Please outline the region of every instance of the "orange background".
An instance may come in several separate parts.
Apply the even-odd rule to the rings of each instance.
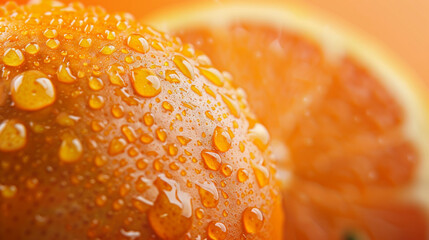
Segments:
[[[361,30],[366,32],[390,49],[429,84],[429,1],[427,0],[326,0],[294,0],[291,2],[304,3],[309,4],[317,7],[326,12],[339,18]],[[203,0],[80,0],[88,5],[93,4],[101,5],[111,11],[125,11],[133,13],[137,18],[156,9],[161,9],[165,6],[180,5],[184,2],[203,1]],[[220,3],[228,0],[204,0]],[[17,1],[24,4],[27,0],[19,0]],[[70,0],[63,0],[69,3]],[[1,3],[6,0],[0,0]],[[289,2],[284,0],[281,2]]]

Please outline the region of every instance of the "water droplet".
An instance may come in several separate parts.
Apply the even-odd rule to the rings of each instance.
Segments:
[[[247,233],[254,234],[260,231],[263,226],[264,222],[264,218],[262,212],[257,208],[253,207],[249,207],[244,210],[242,217],[242,220],[244,228]]]
[[[213,134],[213,144],[216,149],[221,152],[225,152],[228,151],[231,145],[231,138],[228,132],[224,130],[224,129],[220,127],[216,127]]]
[[[153,72],[148,69],[141,67],[132,70],[132,83],[135,90],[138,94],[144,97],[153,97],[157,95],[161,92],[161,83],[159,79]]]
[[[146,39],[142,36],[138,34],[131,34],[127,39],[127,45],[134,50],[141,53],[146,53],[149,49],[149,45]]]
[[[232,173],[232,169],[231,165],[227,164],[222,164],[221,169],[221,173],[225,176],[227,177],[231,175]]]
[[[178,152],[178,148],[177,148],[176,144],[172,143],[174,144],[168,144],[167,148],[166,146],[167,153],[171,156],[176,156]]]
[[[226,238],[227,236],[227,230],[224,224],[219,222],[212,222],[214,221],[210,222],[207,228],[207,233],[208,237],[212,240],[222,240]]]
[[[204,216],[204,210],[201,208],[197,208],[195,211],[196,216],[198,219],[202,219]]]
[[[202,151],[201,152],[201,157],[203,158],[205,165],[208,169],[216,171],[220,168],[222,161],[220,157],[217,153],[212,152],[208,150],[204,150]]]
[[[89,98],[88,103],[91,108],[95,110],[98,110],[104,107],[105,102],[105,98],[103,96],[95,95],[91,95]]]
[[[57,76],[59,81],[63,83],[72,83],[76,81],[76,77],[71,73],[71,68],[70,70],[69,64],[66,64],[64,63],[60,65],[57,71]]]
[[[180,71],[187,77],[191,79],[195,78],[194,77],[194,71],[192,66],[189,62],[188,60],[187,60],[183,57],[179,55],[177,55],[173,57],[173,61]]]
[[[56,99],[55,89],[52,83],[45,74],[39,71],[34,70],[30,70],[22,73],[18,75],[12,80],[11,85],[11,96],[17,107],[24,110],[33,111],[41,109],[53,104]]]
[[[1,195],[5,198],[12,198],[16,195],[18,190],[16,186],[12,185],[10,186],[0,185],[0,187]]]
[[[105,195],[100,195],[96,197],[95,201],[96,205],[100,207],[103,206],[104,206],[105,202],[106,204],[107,198]]]
[[[143,170],[147,167],[148,163],[147,160],[142,159],[138,159],[136,162],[136,166],[139,170]]]
[[[71,117],[71,116],[64,112],[62,112],[58,114],[56,118],[56,122],[61,126],[69,127],[74,126],[76,118]]]
[[[116,51],[116,47],[112,45],[110,45],[102,47],[102,50],[101,48],[100,53],[104,54],[105,55],[110,55]]]
[[[107,158],[104,156],[97,155],[94,159],[94,164],[98,167],[104,166],[107,162]]]
[[[89,48],[92,44],[92,39],[90,38],[84,38],[79,41],[79,46],[86,48]]]
[[[39,45],[35,43],[30,43],[25,46],[25,51],[28,53],[33,55],[38,53],[40,49]]]
[[[154,119],[152,114],[150,113],[145,113],[143,117],[144,124],[147,126],[152,126],[154,122]]]
[[[114,201],[112,205],[113,209],[113,210],[117,211],[121,209],[124,205],[125,204],[123,199],[118,199]]]
[[[165,78],[168,82],[173,83],[180,83],[179,77],[176,72],[177,71],[171,70],[166,70],[165,73]]]
[[[99,78],[93,77],[91,76],[88,80],[88,86],[89,86],[91,90],[96,91],[102,90],[104,87],[104,82]]]
[[[178,136],[176,137],[182,146],[185,146],[192,140],[183,136]]]
[[[170,112],[174,110],[174,108],[169,102],[165,101],[162,103],[162,106],[165,110],[170,111]]]
[[[120,86],[123,87],[126,85],[121,75],[125,73],[125,69],[121,66],[117,64],[114,64],[108,68],[107,73],[108,73],[110,82],[114,85]]]
[[[237,178],[239,182],[245,182],[249,177],[248,171],[242,168],[240,168],[237,172]]]
[[[27,140],[27,136],[26,129],[24,125],[15,120],[4,120],[0,125],[0,151],[6,152],[15,151],[16,151],[23,148],[26,144]]]
[[[131,189],[130,185],[126,183],[125,183],[121,185],[119,191],[121,197],[125,197],[129,192]]]
[[[178,184],[173,180],[166,178],[164,174],[161,174],[155,182],[155,184],[159,190],[159,194],[152,208],[149,209],[148,216],[149,222],[156,235],[162,239],[180,239],[191,229],[192,223],[192,207],[190,195],[180,190]]]
[[[81,157],[83,153],[83,150],[82,145],[79,139],[70,134],[65,134],[62,138],[62,142],[59,150],[58,155],[61,161],[68,163],[74,162],[78,161]]]
[[[40,181],[36,178],[29,178],[31,179],[27,179],[26,182],[26,187],[29,189],[34,189],[38,186],[39,182]]]
[[[128,141],[128,142],[132,143],[136,141],[137,141],[137,137],[135,132],[133,128],[132,128],[127,125],[123,125],[121,128],[121,130],[124,135]]]
[[[214,68],[206,68],[200,67],[199,69],[202,75],[206,77],[209,81],[217,86],[221,86],[220,87],[224,85],[224,82],[222,74],[216,69]]]
[[[46,42],[46,46],[52,49],[55,49],[59,47],[60,43],[60,41],[56,39],[48,39]]]
[[[3,56],[3,61],[5,65],[12,66],[17,66],[21,65],[24,61],[24,57],[23,53],[19,50],[14,48],[10,48],[6,50]]]
[[[158,128],[156,131],[157,138],[162,142],[165,142],[167,137],[167,135],[166,131],[162,128]]]
[[[150,134],[143,133],[140,138],[140,141],[143,143],[147,144],[152,142],[153,140],[152,136],[148,135]]]
[[[221,94],[221,96],[225,104],[226,104],[232,115],[238,118],[239,116],[239,107],[236,101],[235,101],[227,95]]]
[[[204,206],[208,208],[213,208],[217,206],[219,201],[219,195],[217,190],[216,187],[213,182],[206,182],[202,184],[200,183],[198,183],[199,191],[200,198],[203,205]]]
[[[124,116],[124,109],[121,105],[117,104],[113,104],[115,105],[112,105],[111,111],[112,115],[116,118],[120,118]]]
[[[267,185],[268,185],[269,181],[270,174],[268,169],[266,167],[258,165],[254,165],[253,168],[256,179],[258,183],[259,187],[263,187]]]
[[[113,138],[109,145],[108,153],[113,156],[124,152],[127,144],[125,139],[121,138]]]
[[[249,130],[248,135],[249,137],[258,148],[262,151],[264,151],[267,147],[270,138],[267,130],[262,124],[258,123],[257,122],[253,128]]]
[[[116,33],[112,31],[108,30],[105,31],[106,39],[108,40],[112,40],[116,39]]]
[[[49,28],[45,30],[43,34],[45,37],[50,38],[54,38],[58,36],[58,33],[56,29],[49,29]]]

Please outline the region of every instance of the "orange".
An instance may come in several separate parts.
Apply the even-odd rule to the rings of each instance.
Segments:
[[[167,10],[145,17],[144,21],[179,35],[186,41],[205,52],[216,66],[234,76],[234,84],[243,88],[249,98],[249,103],[271,134],[274,154],[279,162],[279,177],[283,179],[284,239],[427,239],[429,235],[429,151],[428,147],[429,125],[429,91],[423,83],[386,52],[363,36],[311,9],[299,6],[239,3],[195,4]]]
[[[243,92],[232,86],[230,76],[221,72],[211,65],[206,57],[194,55],[194,49],[181,43],[180,39],[138,23],[128,14],[109,13],[99,7],[86,7],[79,3],[64,5],[58,2],[44,1],[20,6],[11,2],[0,7],[0,67],[1,71],[0,90],[0,239],[276,239],[280,238],[282,222],[281,215],[273,214],[282,210],[278,185],[274,177],[275,172],[267,145],[269,137],[265,127],[259,123],[248,106]]]

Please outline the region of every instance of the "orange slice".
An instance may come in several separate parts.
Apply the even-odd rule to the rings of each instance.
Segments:
[[[428,239],[429,187],[429,150],[428,146],[429,126],[429,91],[423,83],[390,54],[363,35],[312,9],[302,6],[235,3],[217,4],[196,4],[163,11],[145,17],[144,21],[179,35],[183,40],[204,51],[216,66],[231,73],[237,86],[241,86],[248,94],[249,102],[268,129],[273,138],[273,151],[279,162],[282,172],[279,176],[284,182],[283,196],[285,222],[284,239]],[[195,50],[201,59],[207,59],[205,55]]]

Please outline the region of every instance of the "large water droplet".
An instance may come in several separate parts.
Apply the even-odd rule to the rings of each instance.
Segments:
[[[180,190],[177,183],[173,180],[169,179],[162,173],[155,182],[155,184],[159,190],[159,194],[153,206],[148,213],[148,218],[151,226],[155,233],[162,239],[180,239],[191,229],[192,223],[192,208],[190,195]]]
[[[33,111],[38,110],[53,104],[56,99],[56,94],[55,89],[50,79],[43,73],[39,71],[34,70],[30,70],[22,73],[16,76],[11,82],[11,95],[13,100],[17,107],[24,110]]]

